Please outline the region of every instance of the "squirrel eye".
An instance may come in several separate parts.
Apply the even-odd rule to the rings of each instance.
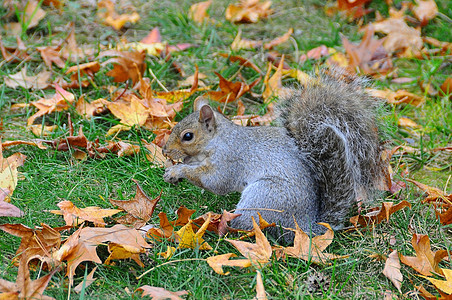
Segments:
[[[183,141],[189,141],[193,139],[194,135],[192,132],[188,132],[184,134],[182,138]]]

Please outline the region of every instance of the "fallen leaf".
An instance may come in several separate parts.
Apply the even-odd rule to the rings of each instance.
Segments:
[[[452,270],[448,269],[441,269],[442,273],[445,276],[446,280],[439,280],[437,279],[424,276],[420,276],[430,281],[436,288],[449,295],[452,294]]]
[[[323,223],[318,223],[324,226],[328,229],[323,235],[319,235],[312,238],[307,234],[301,230],[295,221],[296,228],[294,231],[295,233],[294,244],[292,247],[288,247],[282,248],[282,252],[287,255],[298,258],[318,264],[327,264],[329,260],[348,257],[346,256],[340,256],[324,252],[325,249],[331,244],[334,237],[334,233],[329,224]]]
[[[448,255],[448,251],[443,250],[439,250],[434,252],[431,249],[429,237],[427,235],[419,234],[414,234],[411,242],[415,251],[416,256],[406,256],[401,254],[400,257],[401,262],[409,266],[419,273],[426,276],[430,276],[435,273],[442,275],[442,272],[438,265],[443,258]]]
[[[26,156],[20,153],[16,153],[6,158],[3,157],[3,150],[1,138],[0,139],[0,189],[9,191],[8,192],[11,196],[17,186],[18,176],[18,172],[17,168],[23,165],[26,158]],[[9,202],[9,196],[6,196],[4,201]]]
[[[400,262],[398,255],[397,250],[393,250],[395,251],[391,252],[386,260],[385,266],[382,272],[387,278],[391,280],[391,281],[398,290],[400,293],[401,291],[401,285],[403,280],[403,276],[401,272],[400,271],[401,267]]]
[[[19,35],[16,36],[17,43],[17,47],[5,47],[1,38],[0,36],[0,51],[3,57],[5,62],[12,62],[14,63],[23,62],[27,61],[31,59],[27,52],[27,48],[24,44]]]
[[[75,106],[77,113],[87,119],[93,118],[92,117],[103,113],[107,111],[107,106],[110,102],[105,99],[101,98],[95,100],[91,102],[86,101],[84,96],[82,95],[78,100]]]
[[[144,265],[140,259],[140,254],[145,253],[145,249],[140,246],[141,247],[136,247],[127,245],[123,245],[112,242],[108,244],[108,250],[110,253],[109,257],[105,260],[104,264],[108,265],[112,265],[113,264],[110,260],[126,259],[130,258],[136,262],[140,267],[144,267]]]
[[[80,208],[76,207],[71,201],[60,201],[57,205],[61,210],[50,210],[51,213],[59,215],[63,215],[66,225],[71,226],[77,226],[85,221],[93,222],[95,226],[99,226],[104,227],[106,224],[102,218],[109,217],[122,211],[117,209],[102,209],[98,207],[90,206],[92,207]]]
[[[151,238],[153,238],[159,241],[163,238],[168,239],[172,237],[174,233],[174,227],[168,219],[166,213],[162,212],[161,211],[158,215],[160,221],[160,225],[159,228],[152,228],[147,231],[147,236]]]
[[[184,300],[180,296],[188,295],[188,292],[184,290],[175,292],[172,292],[160,287],[154,287],[147,285],[145,285],[140,287],[134,292],[141,291],[143,292],[141,296],[143,297],[147,296],[151,296],[151,299],[156,300],[164,300],[168,299],[173,300]]]
[[[175,233],[176,239],[179,243],[177,248],[190,248],[192,249],[199,248],[199,250],[211,250],[213,249],[202,237],[204,234],[210,221],[210,216],[199,229],[196,233],[194,233],[191,220],[184,226]]]
[[[161,252],[157,254],[159,255],[166,259],[170,259],[174,254],[176,252],[176,248],[175,247],[167,246],[167,251],[165,252]]]
[[[134,95],[130,95],[129,101],[123,101],[109,102],[107,106],[111,113],[116,117],[120,119],[120,124],[116,125],[109,129],[106,135],[108,136],[120,131],[124,130],[128,130],[135,125],[139,126],[143,126],[149,116],[149,111],[140,100],[139,98]]]
[[[365,89],[369,94],[375,97],[385,99],[388,103],[396,105],[403,103],[408,104],[415,106],[421,106],[425,102],[425,98],[403,90],[399,90],[395,92],[389,90],[385,90]]]
[[[226,8],[225,15],[226,19],[231,22],[236,23],[256,23],[261,19],[267,17],[274,12],[270,9],[271,1],[260,2],[260,0],[242,0],[238,5],[231,4]]]
[[[122,82],[131,79],[134,84],[138,82],[142,77],[146,69],[145,56],[146,55],[145,51],[127,51],[108,50],[100,53],[98,57],[99,58],[110,56],[115,56],[102,63],[101,66],[105,66],[111,63],[115,64],[113,68],[105,74],[114,78],[114,82]]]
[[[219,53],[220,56],[228,58],[231,62],[238,62],[241,66],[248,67],[249,67],[254,70],[260,74],[262,74],[262,71],[253,63],[248,59],[246,59],[240,56],[231,55],[224,53]]]
[[[92,62],[81,64],[74,66],[71,67],[66,70],[66,74],[71,74],[71,78],[70,76],[71,81],[81,81],[82,76],[86,74],[91,80],[94,78],[94,74],[100,70],[100,66],[99,62],[95,61],[93,62]]]
[[[287,41],[293,33],[293,28],[290,28],[283,36],[276,38],[269,42],[265,43],[264,42],[263,48],[267,50],[269,50],[276,46],[281,44]]]
[[[182,206],[177,209],[176,213],[178,217],[177,217],[176,221],[171,222],[172,225],[175,226],[183,226],[190,222],[190,218],[196,210],[188,209],[187,207],[183,206]]]
[[[77,293],[79,294],[81,293],[83,289],[85,289],[91,285],[92,283],[96,281],[96,278],[93,278],[94,274],[97,269],[97,266],[92,269],[92,270],[86,277],[86,278],[76,286],[75,286],[73,290]]]
[[[218,73],[216,71],[215,73],[220,79],[219,85],[220,91],[210,91],[206,93],[206,96],[215,101],[223,103],[227,103],[232,102],[238,99],[247,92],[251,90],[260,80],[260,77],[249,85],[245,83],[241,82],[236,82],[228,81]]]
[[[212,2],[212,0],[208,0],[210,1],[205,1],[196,3],[191,6],[189,10],[189,18],[193,20],[196,23],[201,24],[206,21],[210,19],[207,13],[207,9],[208,9]]]
[[[443,94],[445,95],[449,95],[449,99],[450,98],[452,97],[452,77],[447,77],[443,83],[440,88]]]
[[[338,0],[337,2],[339,10],[349,10],[354,7],[361,6],[362,6],[368,2],[370,2],[373,0]]]
[[[421,0],[417,0],[416,3],[412,9],[412,11],[415,17],[420,21],[421,21],[421,26],[423,26],[427,25],[428,21],[434,18],[435,18],[438,13],[438,8],[436,2],[433,0],[429,0],[425,1]]]
[[[272,98],[285,95],[285,94],[289,93],[289,89],[283,87],[282,82],[282,73],[284,62],[284,55],[281,60],[275,73],[270,77],[271,67],[270,63],[268,67],[267,73],[264,80],[265,89],[262,95],[264,99],[264,103],[269,103]]]
[[[144,192],[138,182],[139,181],[133,180],[136,184],[136,194],[134,198],[130,200],[126,201],[110,200],[113,205],[117,206],[127,212],[128,214],[116,219],[116,221],[122,224],[131,226],[138,229],[145,225],[147,221],[149,221],[157,204],[161,197],[161,192],[155,199],[150,199]]]
[[[27,66],[24,66],[18,73],[6,76],[5,75],[4,81],[7,86],[13,88],[22,87],[26,89],[45,89],[50,86],[49,80],[51,76],[51,72],[45,71],[41,72],[34,76],[27,76]]]
[[[241,36],[241,30],[239,30],[235,38],[230,47],[231,47],[231,50],[235,50],[236,51],[242,49],[246,49],[250,50],[251,49],[255,49],[262,46],[264,42],[260,41],[255,41],[247,39],[242,39]]]
[[[224,273],[223,266],[236,267],[244,268],[252,266],[252,261],[248,259],[246,259],[230,260],[231,257],[235,257],[238,256],[232,253],[228,253],[222,255],[212,256],[208,258],[207,257],[207,262],[209,265],[217,274],[222,275],[227,275],[230,273],[228,272]]]
[[[443,202],[449,205],[450,206],[452,206],[452,194],[447,195],[446,193],[439,189],[438,188],[429,186],[416,181],[409,178],[406,178],[406,180],[414,184],[423,191],[428,194],[428,198],[427,196],[423,201],[423,203],[427,203],[436,201],[438,200]]]
[[[15,217],[22,217],[24,214],[20,209],[13,205],[5,201],[4,201],[10,192],[6,189],[0,188],[0,216]]]
[[[256,297],[253,298],[253,300],[265,300],[269,299],[267,297],[263,283],[261,272],[258,270],[255,272],[257,273],[256,278]]]
[[[356,228],[358,224],[362,227],[368,226],[372,224],[379,224],[384,220],[389,221],[389,217],[397,211],[406,207],[410,207],[411,209],[411,204],[405,200],[404,200],[395,205],[393,202],[383,202],[381,208],[374,208],[370,210],[371,211],[364,215],[358,215],[351,218],[350,217],[350,221]]]
[[[421,128],[421,126],[417,124],[417,123],[410,119],[405,117],[400,117],[397,122],[398,126],[402,127],[415,129],[416,128]]]
[[[19,35],[26,30],[37,26],[40,21],[45,17],[46,13],[40,6],[39,1],[35,0],[28,0],[25,5],[22,9],[18,8],[17,14],[18,16],[19,22],[8,23],[6,26],[6,30],[9,31],[13,35]]]
[[[202,226],[206,220],[210,217],[210,221],[208,225],[207,230],[212,231],[216,233],[220,236],[225,235],[229,230],[227,223],[228,222],[236,218],[242,214],[231,213],[225,210],[224,209],[222,214],[215,214],[210,212],[203,215],[193,220],[193,223]]]
[[[35,106],[39,110],[35,114],[28,118],[27,126],[31,126],[34,123],[35,119],[44,115],[49,114],[55,112],[67,110],[71,106],[75,99],[75,95],[62,89],[59,85],[55,85],[56,94],[49,98],[42,98],[37,101],[31,102],[31,105]]]
[[[132,23],[136,23],[141,17],[135,11],[131,14],[118,14],[115,9],[113,1],[109,0],[102,0],[98,2],[98,10],[97,15],[99,20],[108,25],[113,27],[115,30],[119,30],[128,22]]]
[[[230,242],[243,256],[250,260],[252,264],[258,267],[269,262],[272,254],[272,249],[270,244],[267,239],[258,226],[253,217],[252,216],[253,226],[253,230],[255,234],[256,239],[256,243],[254,244],[248,242],[226,239],[226,241]]]

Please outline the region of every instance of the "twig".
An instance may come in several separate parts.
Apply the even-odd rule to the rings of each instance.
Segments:
[[[153,78],[154,78],[162,89],[166,92],[168,92],[168,90],[159,80],[153,72],[151,68],[148,69]]]

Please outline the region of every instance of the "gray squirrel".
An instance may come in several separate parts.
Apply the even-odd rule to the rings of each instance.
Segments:
[[[237,125],[202,101],[195,104],[195,111],[180,121],[172,130],[163,152],[169,158],[183,162],[166,168],[164,176],[166,182],[175,183],[184,178],[193,184],[220,195],[236,191],[242,193],[235,212],[243,215],[231,221],[232,228],[252,229],[252,216],[257,217],[258,211],[267,222],[274,222],[284,228],[295,228],[294,218],[304,232],[318,234],[326,230],[319,222],[329,223],[334,230],[342,228],[350,211],[356,204],[358,198],[366,198],[384,176],[383,163],[380,157],[381,148],[376,122],[378,101],[365,92],[360,79],[347,76],[337,70],[323,73],[302,87],[293,89],[291,95],[278,100],[278,126],[267,126],[245,127]],[[270,233],[279,237],[283,232],[288,240],[294,237],[291,231],[273,228]]]

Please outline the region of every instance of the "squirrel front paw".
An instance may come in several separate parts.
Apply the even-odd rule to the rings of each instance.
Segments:
[[[182,176],[180,170],[181,169],[179,165],[176,165],[166,168],[164,175],[163,174],[164,181],[170,183],[175,184],[182,180]]]

